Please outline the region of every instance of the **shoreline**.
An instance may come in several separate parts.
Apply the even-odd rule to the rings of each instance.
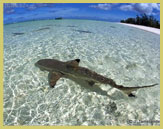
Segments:
[[[155,28],[151,27],[144,26],[140,25],[137,25],[125,23],[117,23],[119,24],[128,26],[140,29],[150,32],[160,35],[160,29]]]

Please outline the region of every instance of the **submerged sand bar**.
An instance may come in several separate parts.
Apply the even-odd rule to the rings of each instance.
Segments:
[[[118,23],[120,24],[129,26],[141,29],[147,31],[160,35],[160,29],[155,28],[151,27],[148,27],[140,25],[136,25],[124,23]]]

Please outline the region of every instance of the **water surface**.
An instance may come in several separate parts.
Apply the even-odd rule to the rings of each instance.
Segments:
[[[121,84],[127,86],[147,85],[160,82],[160,36],[149,32],[114,23],[100,21],[82,20],[45,20],[43,21],[34,21],[4,25],[4,125],[159,125],[160,117],[160,86],[158,85],[155,87],[146,89],[142,89],[135,92],[136,98],[129,98],[117,89],[112,88],[108,85],[98,84],[93,87],[89,87],[86,83],[80,81],[80,84],[68,79],[62,78],[58,81],[54,89],[51,89],[48,84],[48,72],[39,70],[34,64],[40,59],[48,58],[57,59],[63,61],[71,60],[77,58],[81,59],[80,66],[86,67],[102,75],[115,80],[117,84]]]

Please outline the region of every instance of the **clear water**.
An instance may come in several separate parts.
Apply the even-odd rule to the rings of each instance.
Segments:
[[[5,25],[4,28],[4,125],[160,125],[160,85],[150,88],[138,90],[135,92],[136,98],[129,98],[120,91],[107,85],[102,84],[98,84],[93,87],[88,86],[86,83],[82,82],[77,83],[71,80],[63,78],[58,81],[54,89],[50,88],[48,84],[48,72],[39,70],[34,64],[40,59],[49,58],[65,61],[79,58],[81,59],[80,66],[86,67],[116,81],[117,84],[121,84],[127,86],[147,85],[160,82],[160,36],[149,32],[114,23],[100,21],[82,20],[45,20],[43,21],[35,21]],[[12,34],[14,33],[25,33],[23,34]]]

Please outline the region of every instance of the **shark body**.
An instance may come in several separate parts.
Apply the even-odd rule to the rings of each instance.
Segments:
[[[48,79],[50,87],[54,88],[53,87],[57,84],[56,83],[60,78],[64,77],[69,76],[82,79],[83,80],[87,81],[90,86],[92,86],[96,83],[108,84],[112,87],[116,88],[122,91],[130,97],[134,97],[136,96],[132,94],[132,92],[137,90],[138,89],[152,87],[158,84],[147,85],[147,86],[126,87],[122,85],[117,85],[114,80],[105,77],[95,72],[90,70],[87,68],[79,66],[80,59],[71,60],[66,62],[59,61],[54,59],[42,59],[35,63],[35,66],[39,67],[42,71],[43,70],[49,71]]]

